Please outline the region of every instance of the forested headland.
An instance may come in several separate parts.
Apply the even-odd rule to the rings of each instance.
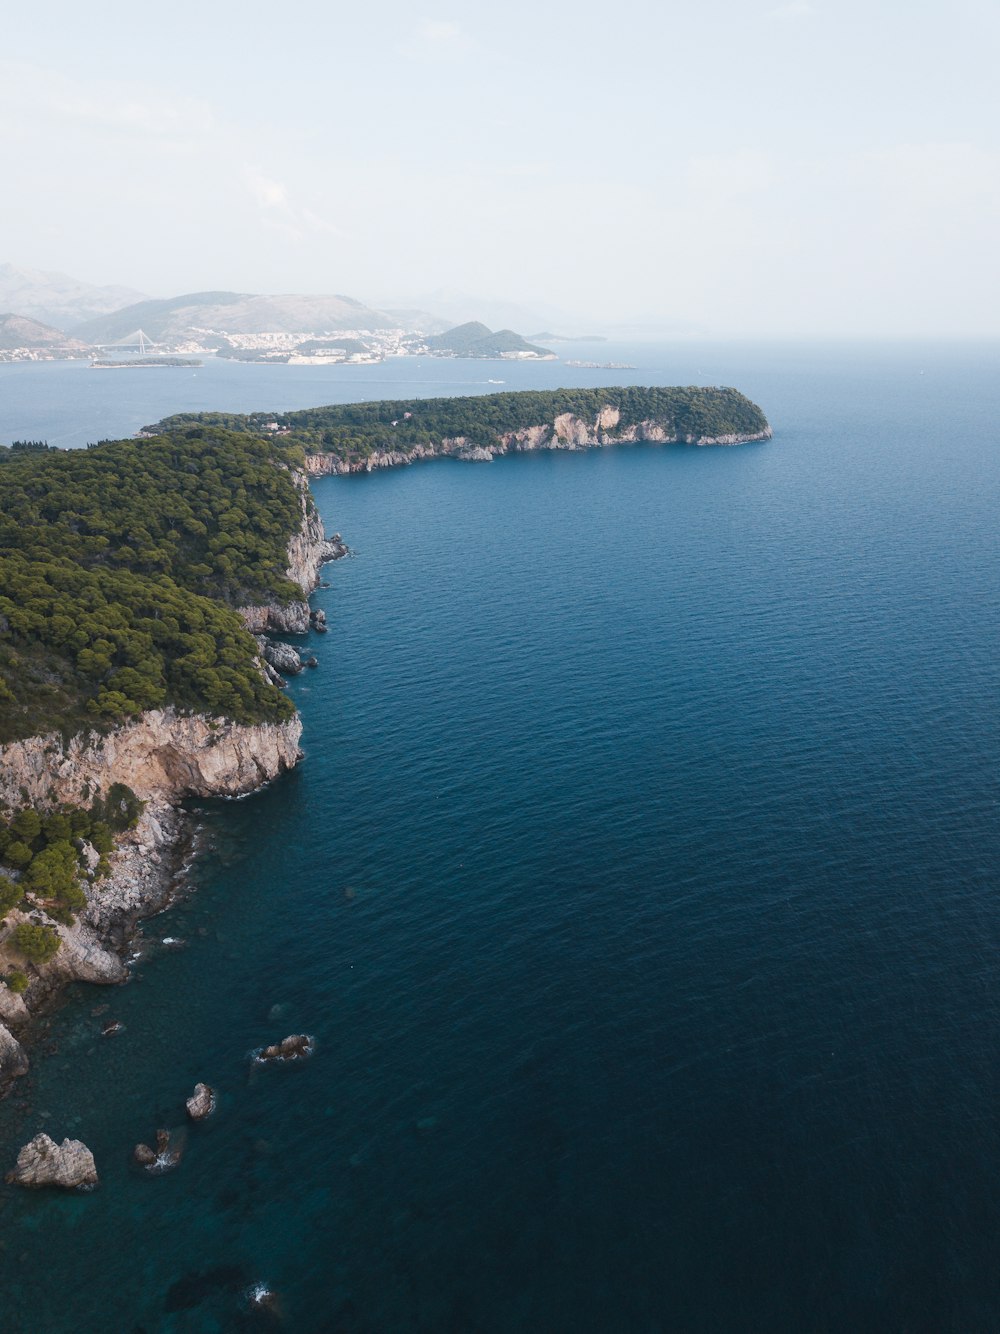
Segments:
[[[256,661],[257,648],[235,607],[256,602],[288,602],[302,593],[287,577],[288,540],[301,521],[300,497],[288,467],[302,456],[281,443],[201,425],[159,439],[104,442],[84,450],[58,451],[32,441],[0,451],[0,743],[44,732],[106,726],[167,703],[239,722],[279,721],[294,713],[289,699],[263,679]]]
[[[681,440],[727,437],[758,437],[770,429],[762,410],[735,389],[710,387],[629,387],[508,392],[464,397],[382,401],[334,405],[279,414],[261,412],[247,415],[219,413],[179,414],[144,429],[151,433],[171,433],[199,425],[251,433],[262,438],[276,435],[310,453],[328,453],[349,464],[361,462],[382,450],[405,454],[439,446],[442,440],[462,437],[474,446],[495,447],[503,434],[554,421],[565,414],[592,422],[608,407],[620,414],[612,436],[649,421],[662,427],[668,437]]]

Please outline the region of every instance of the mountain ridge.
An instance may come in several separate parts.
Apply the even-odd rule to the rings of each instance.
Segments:
[[[22,268],[10,263],[0,263],[0,308],[54,327],[64,333],[73,331],[76,325],[116,310],[141,298],[144,294],[125,286],[91,284],[60,272]]]

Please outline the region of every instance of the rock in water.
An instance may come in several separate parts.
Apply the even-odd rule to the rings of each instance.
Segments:
[[[199,1082],[195,1087],[193,1094],[186,1102],[186,1106],[189,1117],[194,1121],[200,1121],[212,1114],[216,1105],[214,1091],[206,1084]]]
[[[314,1039],[307,1035],[300,1034],[288,1036],[280,1042],[264,1048],[257,1055],[257,1059],[261,1061],[290,1061],[304,1059],[312,1054],[314,1047]]]
[[[299,654],[292,646],[279,642],[263,640],[261,653],[265,661],[281,674],[286,675],[295,675],[302,671],[302,664]]]
[[[65,1139],[60,1146],[42,1132],[20,1150],[15,1170],[7,1174],[6,1182],[32,1188],[54,1185],[67,1189],[91,1188],[98,1183],[98,1175],[92,1153],[81,1141]]]
[[[142,1143],[136,1145],[133,1152],[134,1160],[151,1172],[161,1173],[175,1167],[180,1161],[183,1151],[183,1142],[174,1142],[169,1131],[164,1128],[156,1131],[156,1150],[152,1149],[149,1145]]]

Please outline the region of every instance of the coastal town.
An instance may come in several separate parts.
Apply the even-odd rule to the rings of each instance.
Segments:
[[[64,360],[89,360],[100,367],[113,357],[116,365],[129,365],[129,359],[139,358],[147,365],[170,359],[211,356],[239,361],[311,366],[374,364],[392,357],[420,356],[453,357],[514,361],[556,360],[555,353],[543,346],[533,345],[511,330],[494,331],[475,321],[435,334],[398,327],[307,328],[236,331],[192,324],[178,330],[151,334],[138,327],[118,337],[84,340],[34,320],[12,315],[0,315],[0,363]]]

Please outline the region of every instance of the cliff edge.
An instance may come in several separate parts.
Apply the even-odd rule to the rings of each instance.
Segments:
[[[717,434],[686,432],[651,416],[636,422],[624,422],[621,409],[608,402],[588,417],[569,411],[555,414],[552,420],[535,423],[512,430],[499,430],[488,440],[476,440],[467,435],[442,435],[439,439],[416,443],[405,450],[376,448],[363,458],[345,458],[341,455],[322,451],[305,454],[304,467],[310,475],[346,475],[405,465],[415,461],[443,457],[450,457],[473,462],[487,462],[504,454],[554,450],[577,451],[626,444],[644,443],[707,446],[731,446],[770,439],[773,432],[768,424],[746,431],[723,431]]]
[[[129,976],[121,952],[138,920],[165,904],[177,865],[176,850],[186,831],[177,805],[187,797],[239,796],[255,791],[299,763],[302,723],[297,714],[280,722],[240,723],[169,707],[150,710],[107,731],[81,731],[67,738],[56,732],[19,739],[0,747],[0,803],[11,809],[87,805],[117,784],[126,786],[143,805],[134,827],[121,834],[109,856],[110,874],[82,881],[87,904],[70,923],[50,917],[42,903],[8,910],[0,927],[0,975],[12,967],[28,980],[22,995],[0,981],[0,1093],[28,1069],[28,1058],[20,1040],[34,1012],[67,981],[119,984]],[[294,473],[301,504],[301,521],[288,542],[288,574],[306,596],[316,585],[322,563],[347,553],[342,543],[326,539],[303,473]],[[248,628],[307,631],[311,625],[307,601],[240,609]],[[23,924],[43,925],[60,936],[55,957],[25,966],[10,937]],[[91,872],[97,863],[97,853],[87,845],[82,849]]]

